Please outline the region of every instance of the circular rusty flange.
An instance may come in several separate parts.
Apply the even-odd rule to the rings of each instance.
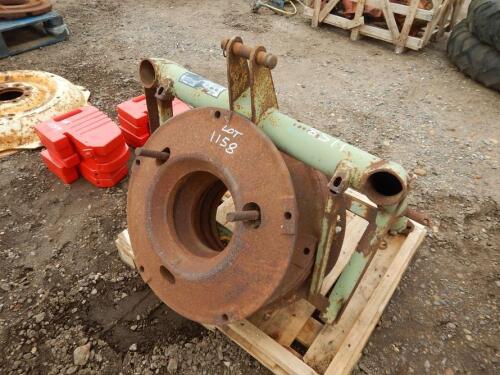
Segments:
[[[135,262],[142,276],[159,298],[176,311],[189,319],[208,324],[222,324],[246,318],[264,306],[286,295],[301,285],[310,273],[320,232],[320,223],[324,208],[327,182],[323,176],[296,160],[279,152],[271,141],[248,120],[234,113],[220,109],[203,108],[189,111],[173,118],[153,134],[145,145],[144,149],[168,152],[170,156],[167,162],[139,156],[134,163],[128,198],[128,221],[130,237],[135,253]],[[237,211],[256,210],[260,212],[260,220],[235,223],[231,240],[226,246],[221,242],[215,219],[218,205],[227,189],[231,194]]]
[[[49,12],[52,8],[52,3],[48,0],[0,0],[0,19],[13,19],[26,17],[38,15],[43,14]]]

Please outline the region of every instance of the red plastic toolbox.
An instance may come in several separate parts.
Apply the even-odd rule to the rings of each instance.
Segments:
[[[70,184],[78,179],[79,175],[76,167],[68,168],[64,167],[59,161],[52,156],[48,150],[44,150],[40,153],[43,161],[50,171],[66,184]]]
[[[101,173],[90,169],[86,166],[84,164],[80,164],[79,168],[82,175],[85,179],[94,185],[98,187],[110,187],[114,186],[127,176],[128,172],[128,166],[126,165],[116,171],[112,173]]]
[[[120,147],[119,149],[120,153],[113,153],[118,155],[116,157],[112,156],[109,157],[109,161],[105,162],[100,162],[94,158],[86,159],[81,162],[84,166],[89,168],[89,169],[97,172],[108,173],[115,171],[121,168],[127,164],[130,158],[131,154],[129,149],[127,145],[123,145],[126,147]]]

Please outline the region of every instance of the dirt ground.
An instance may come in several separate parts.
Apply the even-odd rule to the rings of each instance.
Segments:
[[[499,367],[499,337],[498,300],[500,288],[499,259],[499,185],[500,95],[481,86],[462,75],[447,61],[442,42],[423,51],[396,56],[388,44],[365,39],[353,44],[345,33],[326,26],[314,31],[301,15],[289,19],[266,12],[251,14],[248,1],[194,1],[70,0],[54,2],[72,31],[67,42],[0,61],[0,70],[35,69],[53,72],[91,90],[91,103],[115,117],[115,105],[141,92],[136,69],[142,57],[166,57],[225,85],[225,62],[219,47],[220,38],[239,34],[249,44],[261,43],[280,57],[274,76],[282,111],[382,157],[396,161],[415,173],[410,205],[431,214],[434,226],[411,264],[354,372],[358,374],[496,374]],[[113,240],[126,226],[127,179],[112,189],[100,190],[81,180],[67,187],[49,173],[34,150],[0,159],[0,374],[264,374],[268,371],[230,341],[176,315],[155,298],[136,273],[128,269],[118,258]],[[88,343],[81,351],[90,350],[90,358],[85,365],[74,365],[73,350]]]

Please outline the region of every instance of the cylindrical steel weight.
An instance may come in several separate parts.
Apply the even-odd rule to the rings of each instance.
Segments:
[[[213,108],[201,108],[186,112],[171,119],[151,136],[143,149],[168,153],[168,160],[138,156],[134,164],[128,198],[128,223],[130,236],[140,274],[160,299],[180,314],[192,320],[207,324],[222,324],[246,318],[265,306],[291,294],[305,282],[311,271],[320,234],[320,226],[327,194],[327,180],[322,174],[278,150],[270,140],[253,124],[243,117],[226,110]],[[234,229],[229,243],[222,241],[216,215],[223,196],[228,190],[231,194],[235,207]],[[242,211],[251,211],[248,215]]]

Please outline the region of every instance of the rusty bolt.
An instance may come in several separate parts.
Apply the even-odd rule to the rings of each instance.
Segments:
[[[257,210],[247,210],[245,211],[237,211],[229,213],[227,213],[226,218],[227,222],[246,221],[255,221],[260,219],[260,212]]]
[[[142,148],[137,148],[135,151],[136,156],[154,158],[160,161],[164,162],[168,160],[170,156],[169,152],[160,151],[150,150]]]
[[[264,66],[270,69],[274,69],[278,62],[278,57],[272,54],[263,51],[257,52],[256,60],[257,64]],[[235,42],[232,46],[232,53],[237,56],[249,59],[253,51],[253,48],[239,42]],[[225,51],[231,39],[226,38],[221,41],[221,48]]]

